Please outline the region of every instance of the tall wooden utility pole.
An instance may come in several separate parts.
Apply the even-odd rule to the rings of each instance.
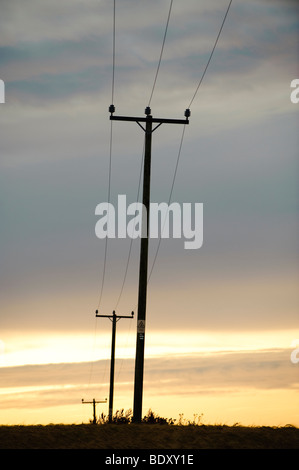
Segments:
[[[114,385],[114,380],[115,358],[115,352],[116,332],[116,324],[119,319],[126,318],[132,319],[134,315],[134,312],[131,313],[131,316],[122,316],[116,315],[115,311],[113,311],[112,315],[99,315],[96,309],[96,317],[102,317],[109,318],[110,321],[112,321],[112,334],[111,353],[110,376],[110,381],[109,404],[109,422],[112,422],[113,410]]]
[[[115,109],[114,105],[109,106],[110,120],[129,121],[135,122],[145,131],[145,146],[144,165],[143,188],[143,206],[146,210],[147,224],[147,232],[145,237],[143,229],[142,231],[139,272],[138,312],[135,366],[134,399],[133,422],[141,422],[142,412],[143,379],[144,367],[145,324],[146,318],[147,283],[148,261],[148,245],[149,223],[150,197],[151,156],[152,133],[163,123],[170,124],[189,124],[190,110],[186,108],[185,115],[186,120],[154,118],[152,117],[150,107],[145,108],[145,117],[114,116]],[[145,128],[140,124],[145,122]],[[153,123],[158,124],[153,129]]]

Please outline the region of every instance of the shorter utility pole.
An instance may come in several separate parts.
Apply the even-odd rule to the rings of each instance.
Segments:
[[[97,423],[96,418],[96,404],[99,403],[107,403],[107,398],[103,401],[96,401],[94,398],[92,402],[91,401],[85,402],[83,398],[82,400],[82,404],[93,404],[93,424],[95,424]]]
[[[123,318],[133,319],[134,313],[132,310],[131,316],[122,316],[116,315],[115,311],[113,311],[112,315],[99,315],[96,309],[96,317],[103,317],[108,318],[112,323],[112,334],[111,353],[110,376],[110,381],[109,404],[109,422],[112,422],[113,408],[114,385],[114,379],[115,357],[115,352],[116,332],[116,322]]]

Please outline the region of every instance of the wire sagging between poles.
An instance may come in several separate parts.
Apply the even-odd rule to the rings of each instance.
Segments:
[[[114,0],[113,5],[113,19],[112,38],[113,36],[112,45],[112,79],[111,100],[112,105],[114,100],[115,78],[115,37],[116,9],[115,4],[117,0]],[[111,121],[110,128],[109,154],[108,184],[108,203],[107,224],[109,219],[109,211],[111,195],[111,174],[112,158],[113,136],[113,121]],[[106,237],[105,242],[104,262],[103,267],[103,272],[101,288],[99,300],[98,305],[98,310],[102,299],[105,280],[107,259],[108,243],[108,237]]]
[[[157,68],[149,100],[148,106],[150,106],[153,96],[159,72],[165,45],[166,39],[171,13],[173,2],[173,0],[171,0],[170,3],[167,20],[164,35],[160,54]],[[121,298],[123,293],[125,282],[127,277],[128,269],[129,264],[131,255],[133,237],[131,239],[128,256],[123,280],[119,296],[116,303],[115,310],[119,304]],[[142,174],[142,170],[144,154],[144,148],[143,148],[141,165],[139,179],[137,198],[138,202],[140,189]],[[115,12],[114,15],[115,17]]]
[[[225,14],[219,31],[215,42],[210,55],[207,63],[205,68],[198,85],[192,98],[189,104],[188,108],[190,108],[196,96],[204,78],[210,63],[215,50],[219,39],[230,8],[232,1],[233,0],[230,0],[230,1]]]
[[[213,47],[206,65],[197,87],[189,104],[188,108],[190,109],[202,83],[212,58],[220,37],[222,31],[233,0],[230,0],[222,22],[217,36]],[[174,187],[176,177],[183,144],[185,134],[185,130],[186,126],[184,126],[180,142],[175,169],[168,202],[168,206],[169,206],[171,199]],[[160,234],[160,236],[157,248],[147,282],[149,282],[156,262],[162,239]],[[162,228],[162,233],[166,222],[167,214],[166,214],[163,227]]]
[[[116,13],[115,0],[114,0],[113,7],[113,32],[112,59],[112,91],[111,104],[114,104],[114,98],[115,78],[115,33]]]
[[[173,0],[171,0],[169,10],[166,26],[163,41],[160,56],[156,73],[152,89],[148,104],[149,107],[150,105],[156,84],[157,79],[161,63],[163,53],[166,39],[168,28],[171,12],[172,8]]]

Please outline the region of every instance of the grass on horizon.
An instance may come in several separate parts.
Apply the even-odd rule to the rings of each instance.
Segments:
[[[244,426],[238,423],[232,426],[222,424],[206,425],[201,423],[201,415],[194,415],[194,421],[185,420],[182,414],[176,425],[173,419],[161,418],[150,410],[140,424],[132,423],[131,413],[120,410],[114,416],[114,422],[108,424],[106,415],[101,415],[98,425],[88,424],[72,424],[24,425],[0,426],[0,449],[138,449],[290,449],[299,449],[299,429],[292,425],[278,427],[262,426]]]

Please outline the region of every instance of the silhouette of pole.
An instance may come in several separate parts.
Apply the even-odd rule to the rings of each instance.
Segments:
[[[99,403],[105,403],[107,402],[107,398],[103,401],[96,401],[94,398],[92,402],[88,401],[89,402],[84,401],[84,399],[82,399],[82,403],[85,404],[93,404],[93,424],[96,424],[96,404]]]
[[[145,117],[114,116],[115,109],[114,105],[109,106],[110,120],[129,121],[135,122],[145,131],[145,148],[144,163],[143,186],[143,207],[146,211],[146,218],[147,224],[146,233],[142,227],[142,233],[140,253],[139,274],[138,305],[135,369],[134,394],[133,422],[141,422],[142,414],[143,379],[144,371],[145,324],[146,320],[147,284],[148,260],[148,244],[149,222],[150,200],[151,155],[152,139],[152,134],[162,123],[171,124],[189,124],[190,110],[185,110],[185,120],[156,118],[152,118],[150,106],[145,109]],[[157,126],[153,128],[153,123],[157,123]],[[140,123],[145,123],[145,129]],[[144,213],[142,217],[142,222],[144,222]]]
[[[142,234],[140,250],[139,273],[138,306],[137,331],[136,342],[135,370],[134,395],[133,420],[137,422],[141,421],[142,407],[143,384],[144,368],[145,327],[146,313],[147,289],[148,257],[148,251],[149,215],[150,191],[151,163],[152,129],[152,122],[149,118],[146,122],[145,137],[144,171],[143,180],[143,206],[146,210],[146,229],[147,233]],[[144,222],[144,215],[142,218],[142,222]]]
[[[134,312],[131,313],[131,316],[122,316],[116,315],[115,311],[113,311],[112,315],[99,315],[96,309],[96,317],[102,317],[109,318],[110,321],[112,321],[112,334],[111,351],[110,374],[110,380],[109,403],[109,422],[112,422],[113,410],[114,388],[114,381],[115,359],[115,353],[116,333],[116,324],[120,319],[125,318],[133,319],[134,316]]]

